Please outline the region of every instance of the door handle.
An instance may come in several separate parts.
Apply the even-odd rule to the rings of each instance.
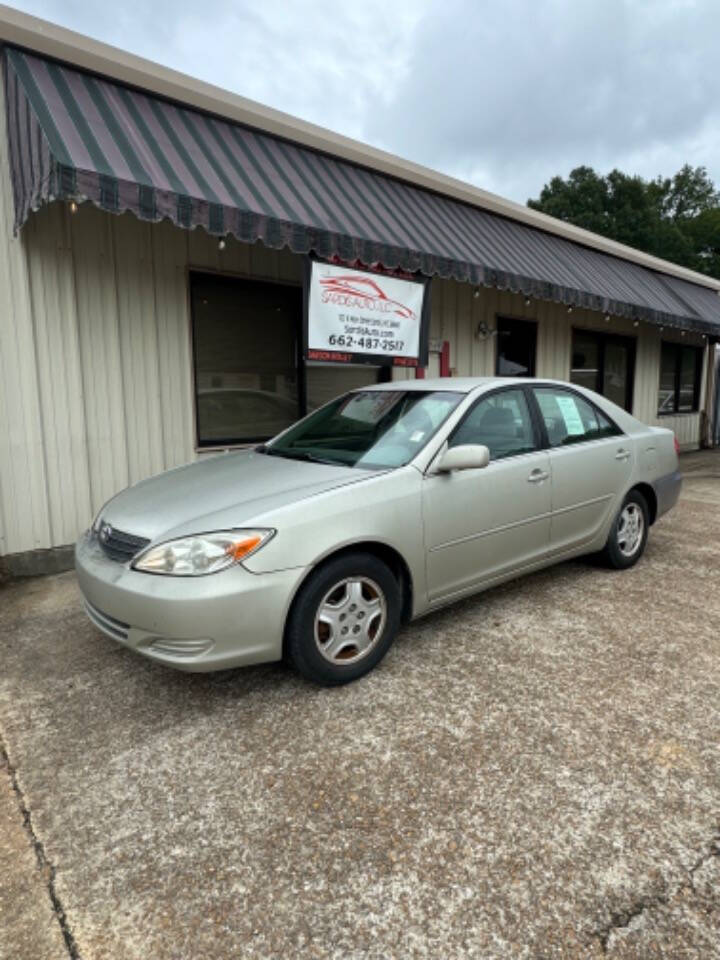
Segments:
[[[529,483],[539,483],[549,478],[549,473],[540,469],[536,469],[531,472],[527,479]]]
[[[629,451],[623,449],[619,449],[615,455],[615,459],[619,461],[625,461],[629,459],[630,455]]]

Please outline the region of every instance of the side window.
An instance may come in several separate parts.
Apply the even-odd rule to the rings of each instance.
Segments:
[[[578,395],[559,388],[535,388],[535,393],[546,428],[551,448],[618,435],[622,432],[598,409]]]
[[[491,461],[536,450],[536,445],[532,421],[526,398],[522,390],[510,389],[499,392],[479,401],[469,412],[449,440],[449,447],[467,444],[481,444],[487,446],[490,452]]]

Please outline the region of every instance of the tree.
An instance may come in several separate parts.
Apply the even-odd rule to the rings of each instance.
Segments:
[[[720,278],[720,205],[713,208],[704,210],[688,222],[685,228],[687,234],[691,238],[698,262],[696,269],[715,277]]]
[[[676,222],[690,220],[711,209],[717,208],[720,202],[720,196],[704,167],[693,168],[686,163],[670,180],[658,178],[647,186],[652,193],[654,187],[659,190],[658,198],[662,216]]]
[[[720,195],[704,167],[694,168],[686,164],[671,178],[657,178],[650,181],[615,170],[603,177],[586,165],[574,169],[566,179],[555,177],[543,187],[538,199],[527,200],[529,207],[668,260],[720,278]]]

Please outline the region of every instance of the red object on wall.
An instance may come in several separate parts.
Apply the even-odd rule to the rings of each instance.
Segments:
[[[443,341],[440,359],[440,377],[450,377],[450,344],[448,340]]]
[[[415,368],[415,379],[424,379],[426,375],[426,368],[419,366]]]

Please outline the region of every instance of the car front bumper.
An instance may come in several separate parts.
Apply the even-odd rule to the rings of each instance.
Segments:
[[[79,586],[91,621],[108,636],[139,653],[170,666],[189,672],[204,672],[282,659],[284,625],[291,600],[306,572],[305,567],[255,575],[240,565],[215,574],[197,577],[177,577],[148,574],[132,570],[128,564],[111,561],[103,552],[94,536],[88,532],[76,543],[75,562]]]

